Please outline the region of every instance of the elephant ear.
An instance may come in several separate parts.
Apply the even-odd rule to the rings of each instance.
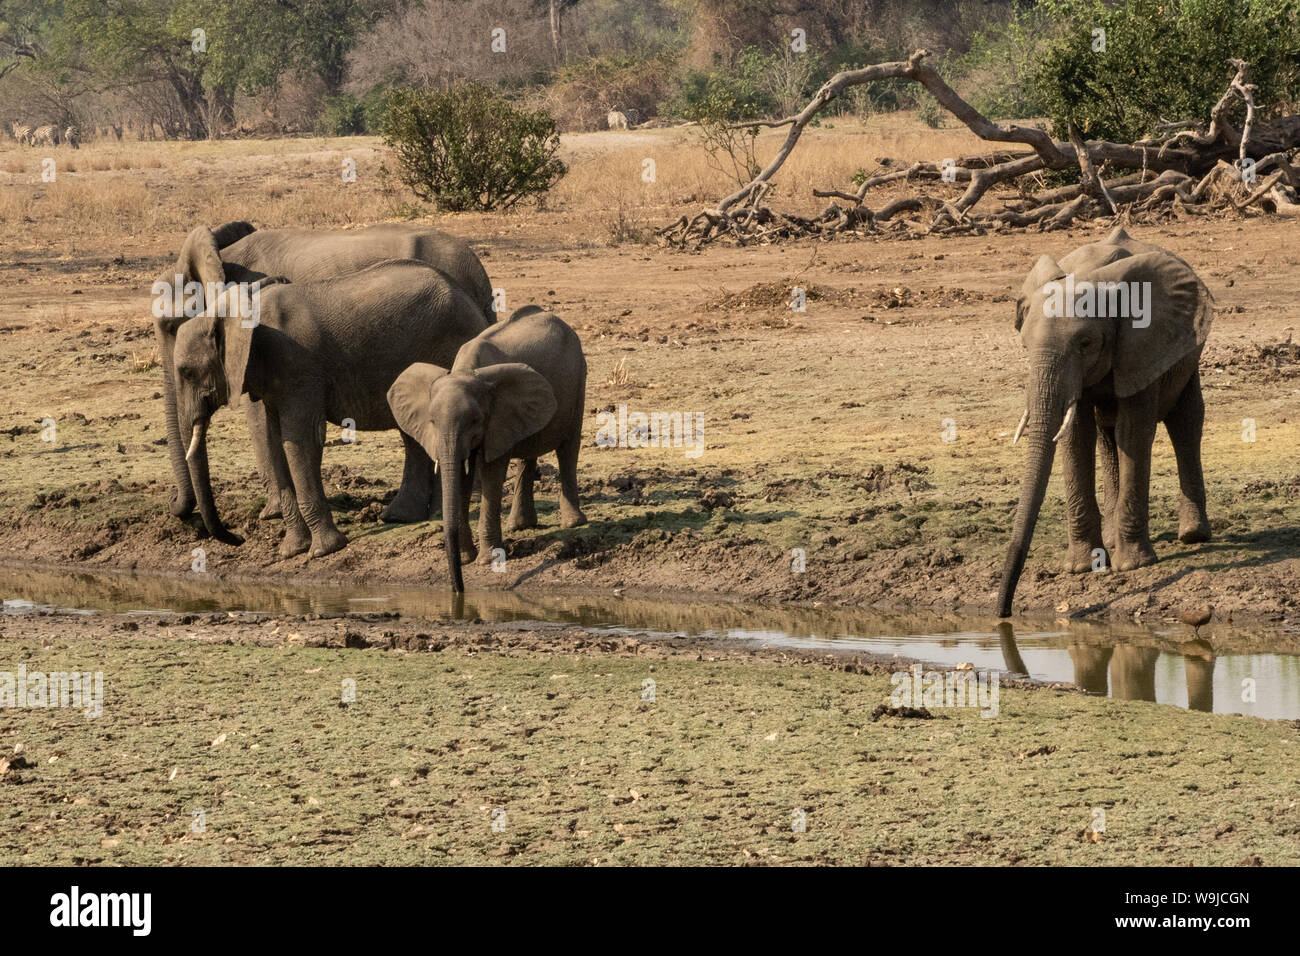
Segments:
[[[449,374],[446,368],[426,363],[414,363],[406,368],[397,378],[387,392],[387,400],[399,428],[418,442],[432,458],[437,458],[436,432],[431,415],[431,394],[434,383]]]
[[[245,380],[251,354],[251,347],[257,327],[247,328],[243,326],[243,319],[237,314],[229,317],[214,320],[219,341],[220,352],[227,381],[228,393],[227,402],[232,408],[236,408],[242,403],[240,396],[244,393]]]
[[[197,281],[203,286],[205,313],[211,315],[215,306],[208,293],[210,289],[225,282],[225,269],[218,250],[218,244],[211,230],[203,225],[192,230],[186,239],[179,256],[178,271],[183,275],[186,282]]]
[[[216,247],[220,250],[238,241],[248,235],[256,231],[254,226],[246,221],[232,221],[224,224],[216,228],[212,233]]]
[[[1176,363],[1205,344],[1213,319],[1213,300],[1208,290],[1187,263],[1167,252],[1152,252],[1121,259],[1097,270],[1087,277],[1095,283],[1139,283],[1143,306],[1150,323],[1143,325],[1143,316],[1122,316],[1117,319],[1116,349],[1113,370],[1116,396],[1126,397],[1145,389]]]
[[[502,363],[475,370],[476,377],[490,385],[493,393],[492,408],[487,421],[484,439],[484,462],[493,462],[505,455],[519,442],[541,430],[549,424],[557,408],[557,403],[553,390],[545,378],[531,367],[522,363]]]
[[[1017,302],[1015,328],[1019,332],[1022,328],[1030,302],[1036,292],[1047,282],[1056,279],[1062,278],[1065,274],[1061,267],[1051,256],[1042,255],[1023,283],[1021,294]]]

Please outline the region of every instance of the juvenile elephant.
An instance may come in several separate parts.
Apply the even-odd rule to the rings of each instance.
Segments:
[[[1200,451],[1204,412],[1198,362],[1211,325],[1213,309],[1211,295],[1186,262],[1164,249],[1134,240],[1119,227],[1100,242],[1081,247],[1057,262],[1043,255],[1025,281],[1017,307],[1016,326],[1030,355],[1027,407],[1015,434],[1026,433],[1028,453],[1012,537],[1005,559],[998,601],[999,616],[1009,616],[1015,589],[1026,558],[1052,466],[1056,443],[1063,441],[1071,571],[1091,570],[1094,549],[1106,547],[1112,567],[1125,572],[1157,561],[1149,536],[1149,486],[1152,448],[1157,424],[1164,422],[1175,452],[1181,489],[1179,538],[1185,543],[1207,541],[1210,535]],[[1094,446],[1102,464],[1103,508],[1096,501]]]
[[[401,224],[385,224],[347,231],[317,231],[302,229],[255,230],[248,222],[230,222],[214,230],[197,226],[185,240],[174,268],[157,280],[167,286],[196,282],[209,289],[213,283],[255,283],[276,276],[296,283],[343,275],[389,259],[414,259],[441,270],[451,282],[466,292],[485,316],[491,316],[492,287],[479,259],[465,241],[426,227]],[[188,320],[184,314],[172,314],[156,318],[155,325],[163,371],[168,450],[177,486],[170,510],[181,519],[192,513],[197,498],[185,457],[187,436],[183,438],[177,419],[173,356],[178,329]],[[405,439],[406,458],[401,489],[385,511],[385,520],[414,521],[428,517],[431,464],[419,445]],[[258,402],[249,402],[246,412],[258,466],[266,489],[267,505],[261,516],[268,519],[281,513],[269,454],[267,414]],[[357,320],[367,321],[363,310]],[[210,486],[202,492],[211,497]]]
[[[587,367],[578,336],[565,322],[535,306],[527,306],[463,344],[450,367],[418,363],[406,369],[388,391],[388,402],[400,427],[422,445],[442,470],[444,540],[450,575],[456,592],[464,591],[460,553],[487,563],[493,550],[502,546],[500,511],[503,486],[510,459],[524,459],[510,515],[510,530],[536,526],[533,492],[537,456],[556,451],[560,481],[562,526],[570,528],[586,523],[579,502],[576,467],[581,439]],[[468,503],[474,470],[480,474],[482,491],[477,552],[469,534]]]
[[[338,424],[349,418],[358,430],[384,430],[398,427],[385,400],[386,392],[412,359],[451,363],[459,347],[486,327],[486,320],[474,300],[437,270],[414,260],[395,260],[331,279],[270,285],[261,289],[257,322],[251,327],[235,307],[184,322],[175,336],[174,377],[178,422],[191,438],[185,458],[204,523],[214,537],[226,534],[215,509],[207,468],[206,433],[211,416],[222,405],[235,404],[243,392],[265,408],[269,461],[286,525],[280,553],[287,557],[309,549],[314,558],[343,548],[347,539],[335,526],[325,500],[320,469],[326,422]]]

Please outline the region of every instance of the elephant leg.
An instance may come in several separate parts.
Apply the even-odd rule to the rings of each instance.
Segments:
[[[513,531],[536,528],[538,524],[534,498],[534,483],[538,474],[537,462],[535,458],[520,460],[520,466],[517,473],[515,489],[507,529]]]
[[[1071,644],[1068,649],[1074,668],[1074,684],[1082,689],[1094,694],[1105,695],[1108,690],[1108,668],[1114,651],[1114,647],[1078,644]]]
[[[416,440],[402,431],[405,456],[402,482],[396,496],[383,511],[382,521],[396,523],[411,523],[427,520],[430,513],[430,503],[434,493],[432,460]]]
[[[1119,473],[1118,456],[1114,428],[1100,425],[1097,431],[1097,443],[1096,454],[1101,466],[1101,481],[1103,490],[1102,509],[1102,541],[1109,554],[1114,552],[1117,541],[1116,524],[1117,504],[1119,492]]]
[[[509,464],[509,457],[504,457],[490,464],[484,463],[481,469],[481,493],[479,523],[479,553],[477,559],[480,564],[491,564],[494,549],[503,548],[500,511],[504,484]]]
[[[1076,416],[1062,444],[1069,544],[1068,565],[1072,572],[1090,571],[1093,567],[1093,551],[1102,547],[1101,518],[1096,499],[1095,452],[1096,438],[1095,409],[1090,403],[1081,400],[1076,407]]]
[[[308,423],[298,420],[290,424],[282,421],[283,445],[300,512],[310,530],[312,543],[310,554],[314,557],[324,556],[346,547],[347,537],[335,527],[325,495],[321,475],[322,442],[319,429],[314,422]]]
[[[1120,571],[1131,570],[1154,563],[1158,560],[1151,543],[1149,532],[1149,491],[1152,445],[1154,440],[1157,418],[1155,389],[1149,389],[1125,401],[1117,417],[1115,434],[1118,454],[1119,490],[1116,519],[1117,540],[1112,565]]]
[[[1213,711],[1213,678],[1215,663],[1213,657],[1208,660],[1186,656],[1185,661],[1185,675],[1189,709],[1208,713]]]
[[[287,558],[307,551],[311,544],[311,533],[299,509],[288,461],[285,455],[283,441],[277,416],[268,413],[264,419],[266,429],[268,465],[271,469],[276,487],[275,499],[278,503],[278,511],[284,518],[285,534],[279,547],[281,557]]]
[[[1110,670],[1111,696],[1116,699],[1156,702],[1155,679],[1155,668],[1160,655],[1159,648],[1134,646],[1121,644],[1115,647]]]
[[[565,528],[577,527],[585,524],[587,520],[580,506],[577,473],[577,462],[581,441],[581,421],[568,438],[557,449],[558,468],[561,490],[561,525]]]
[[[1179,540],[1188,544],[1208,541],[1212,535],[1206,508],[1206,495],[1201,456],[1202,433],[1204,417],[1204,404],[1198,371],[1188,383],[1165,420],[1165,425],[1175,452],[1180,484],[1179,523]]]
[[[268,520],[282,516],[279,487],[272,458],[274,453],[270,436],[270,429],[267,410],[263,402],[249,399],[246,408],[246,417],[253,445],[258,471],[265,489],[266,502],[258,516],[259,520]]]

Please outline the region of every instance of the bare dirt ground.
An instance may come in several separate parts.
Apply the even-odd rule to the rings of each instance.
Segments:
[[[759,599],[990,610],[1023,464],[1009,437],[1022,409],[1026,357],[1013,328],[1013,295],[1039,253],[1061,254],[1110,230],[1101,223],[1048,234],[844,241],[682,252],[641,242],[651,230],[719,194],[722,183],[681,129],[571,137],[565,145],[573,169],[540,211],[426,219],[474,240],[509,309],[532,301],[556,310],[582,337],[589,361],[588,440],[579,463],[588,526],[559,530],[553,467],[539,488],[540,529],[512,536],[506,570],[468,569],[467,587],[620,588],[643,594],[695,591]],[[401,473],[397,434],[368,433],[346,445],[332,428],[325,460],[326,486],[350,547],[321,560],[278,558],[279,521],[258,522],[261,495],[242,417],[225,410],[209,435],[222,513],[248,541],[238,549],[204,540],[165,512],[171,478],[162,441],[161,381],[148,311],[148,284],[169,265],[190,226],[247,217],[263,228],[291,224],[339,227],[410,214],[408,197],[380,172],[380,144],[363,139],[185,144],[114,144],[57,151],[58,181],[40,182],[37,152],[10,144],[0,159],[0,269],[8,308],[0,324],[0,353],[10,374],[0,381],[0,559],[184,572],[203,546],[209,575],[446,583],[439,521],[396,527],[377,520]],[[1214,541],[1186,547],[1175,540],[1176,477],[1164,432],[1157,440],[1152,511],[1159,565],[1126,574],[1065,574],[1060,476],[1055,477],[1016,602],[1020,611],[1076,615],[1154,613],[1204,601],[1242,617],[1300,621],[1300,343],[1300,250],[1294,221],[1263,216],[1136,224],[1131,231],[1188,259],[1211,289],[1219,306],[1203,364],[1208,417],[1204,444]],[[963,134],[893,120],[879,128],[828,128],[811,133],[782,188],[790,205],[808,204],[808,185],[841,184],[881,154],[901,160],[979,148]],[[683,448],[597,449],[597,414],[623,404],[633,411],[700,414],[705,451],[694,459]],[[358,160],[358,182],[344,184],[337,173],[343,156]],[[789,308],[794,287],[807,290],[806,312]],[[644,158],[656,159],[656,182],[643,182]],[[794,549],[807,552],[806,571],[792,571]]]

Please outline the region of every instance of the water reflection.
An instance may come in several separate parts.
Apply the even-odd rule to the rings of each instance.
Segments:
[[[307,587],[226,580],[195,575],[165,576],[0,567],[0,597],[52,606],[143,613],[153,611],[214,612],[249,610],[274,614],[329,615],[392,612],[431,620],[542,621],[667,634],[707,635],[758,644],[895,655],[948,665],[969,661],[976,669],[1000,669],[1042,680],[1066,682],[1120,699],[1153,701],[1198,710],[1300,719],[1300,635],[1260,625],[1208,625],[1195,640],[1189,627],[1176,623],[1151,626],[1070,621],[1017,623],[938,612],[885,612],[861,609],[747,605],[686,600],[625,598],[609,594],[558,594],[495,590],[453,595],[440,586],[430,588],[348,585]],[[23,609],[6,605],[7,614]]]

